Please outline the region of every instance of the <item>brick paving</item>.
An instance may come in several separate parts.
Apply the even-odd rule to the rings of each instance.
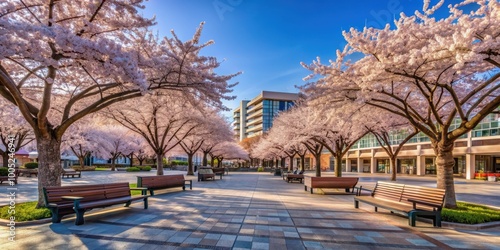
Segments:
[[[7,242],[7,228],[0,228],[0,249],[7,249],[266,249],[479,249],[500,249],[500,227],[476,231],[447,228],[433,228],[431,224],[419,221],[414,228],[407,226],[407,218],[392,214],[382,209],[377,213],[373,212],[373,207],[361,203],[361,209],[354,209],[353,195],[332,195],[312,194],[305,192],[302,184],[286,182],[268,173],[232,173],[221,180],[202,182],[193,181],[193,190],[172,189],[158,192],[157,196],[151,198],[148,210],[142,209],[142,204],[137,203],[128,208],[118,207],[97,210],[87,216],[85,225],[74,226],[74,218],[69,217],[60,224],[47,224],[21,227],[17,227],[17,242],[11,243]]]

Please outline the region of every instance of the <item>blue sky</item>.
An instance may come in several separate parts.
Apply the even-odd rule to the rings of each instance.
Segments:
[[[205,49],[204,55],[216,56],[219,60],[225,60],[217,72],[222,75],[241,71],[244,73],[233,80],[240,83],[234,89],[237,100],[225,102],[226,106],[234,110],[239,104],[240,100],[253,98],[263,90],[290,92],[298,92],[295,86],[304,84],[303,78],[310,73],[301,67],[300,62],[311,63],[318,56],[325,62],[335,58],[335,50],[344,48],[345,42],[342,36],[342,31],[352,28],[362,29],[365,25],[380,28],[403,12],[410,16],[417,10],[422,10],[423,0],[369,0],[347,1],[324,0],[161,0],[150,0],[142,12],[146,16],[156,15],[157,24],[153,29],[157,30],[161,36],[169,36],[172,28],[182,40],[190,39],[201,21],[206,21],[201,41],[215,40],[215,44]],[[447,14],[447,4],[459,2],[455,0],[446,0],[442,9],[437,13],[438,17]],[[432,0],[431,4],[439,1]]]

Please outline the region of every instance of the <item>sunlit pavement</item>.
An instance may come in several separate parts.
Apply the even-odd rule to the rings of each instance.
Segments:
[[[312,194],[305,192],[302,184],[285,182],[280,178],[267,173],[232,173],[221,180],[202,182],[193,181],[193,190],[183,191],[179,188],[167,190],[151,199],[149,209],[144,210],[141,203],[135,203],[129,209],[118,206],[107,209],[99,209],[87,216],[85,225],[74,226],[74,219],[70,216],[60,224],[48,224],[16,227],[16,242],[7,242],[8,230],[5,226],[0,228],[1,249],[399,249],[403,248],[420,249],[500,249],[500,227],[477,231],[446,228],[434,228],[429,223],[418,221],[416,227],[408,227],[406,218],[382,210],[375,214],[372,207],[362,203],[360,209],[354,209],[352,195],[334,195]],[[127,181],[135,182],[135,174],[125,173],[112,174],[90,173],[80,179],[69,179],[63,184],[82,182],[89,178],[94,183],[100,180]],[[362,178],[360,183],[366,185],[386,176],[365,176],[360,174]],[[424,185],[432,185],[432,178],[412,178],[407,182],[420,182]],[[498,190],[498,183],[486,183]],[[400,182],[407,178],[401,177]]]

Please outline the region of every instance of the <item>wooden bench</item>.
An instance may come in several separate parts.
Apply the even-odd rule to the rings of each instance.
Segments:
[[[154,190],[161,189],[180,187],[184,190],[186,189],[186,185],[187,183],[192,191],[192,180],[185,180],[184,174],[177,174],[173,175],[149,176],[137,176],[137,187],[143,187],[150,191],[151,196],[154,196]]]
[[[228,175],[229,173],[228,169],[226,168],[212,168],[214,174],[217,175]]]
[[[198,171],[198,183],[201,179],[201,181],[205,181],[209,179],[215,180],[215,175],[212,169],[210,168],[199,168]],[[220,175],[221,180],[222,179],[222,175]]]
[[[295,181],[299,181],[297,182],[303,183],[304,175],[301,173],[295,174],[291,173],[287,173],[285,177],[287,182],[289,183]]]
[[[330,188],[345,189],[345,192],[354,194],[354,188],[358,182],[359,178],[355,177],[320,177],[304,176],[304,182],[305,190],[306,192],[309,186],[310,190],[310,193],[313,194],[313,188]]]
[[[378,207],[386,209],[392,213],[397,212],[408,216],[409,224],[411,227],[415,226],[415,221],[417,217],[432,218],[434,227],[441,227],[441,210],[444,202],[445,194],[445,190],[443,189],[408,185],[384,182],[377,182],[376,186],[369,196],[361,196],[361,189],[359,189],[358,195],[354,199],[354,204],[355,208],[359,208],[359,202],[367,203],[375,207],[375,212],[377,212]]]
[[[38,169],[20,169],[18,170],[19,176],[23,175],[21,176],[27,176],[31,177],[33,174],[36,178],[38,175]]]
[[[15,174],[14,177],[4,176],[0,176],[0,184],[2,184],[5,180],[7,184],[9,184],[11,180],[14,184],[17,184],[17,174]]]
[[[81,171],[69,170],[63,169],[62,176],[62,178],[67,177],[68,179],[71,175],[72,178],[78,177],[79,178],[81,178]]]
[[[119,204],[125,204],[125,207],[128,207],[132,201],[141,200],[144,202],[144,209],[148,209],[148,199],[149,195],[144,195],[145,190],[142,195],[132,196],[130,190],[144,190],[146,188],[130,188],[127,182],[121,183],[99,184],[53,187],[43,187],[45,203],[52,213],[52,223],[59,223],[64,215],[76,213],[75,225],[80,225],[84,224],[84,214],[85,212],[95,208],[102,208]]]

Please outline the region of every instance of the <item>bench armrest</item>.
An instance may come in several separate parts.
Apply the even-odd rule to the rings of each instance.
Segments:
[[[58,204],[54,203],[50,203],[45,207],[50,208],[57,208],[58,206]]]
[[[437,206],[439,205],[429,203],[424,201],[411,199],[406,200],[413,203],[413,209],[416,209],[416,205],[419,204],[432,207],[435,209],[437,209],[439,211],[441,210],[442,206]]]
[[[85,197],[71,196],[61,196],[61,199],[70,200],[75,200],[73,201],[77,200],[80,200],[84,198]]]
[[[355,187],[357,186],[353,187],[353,190],[356,190],[356,196],[360,196],[362,195],[362,191],[366,191],[370,192],[370,195],[372,195],[373,191],[373,189],[365,188],[362,187],[364,186]]]

